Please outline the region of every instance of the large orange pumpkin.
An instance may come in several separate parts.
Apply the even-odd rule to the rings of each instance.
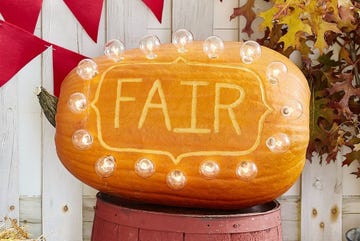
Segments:
[[[75,176],[85,183],[105,193],[133,200],[166,205],[208,208],[239,208],[262,203],[275,199],[291,187],[302,171],[309,134],[308,123],[309,91],[306,80],[299,69],[289,60],[275,51],[262,47],[261,57],[252,63],[243,63],[238,53],[242,43],[225,42],[225,48],[218,58],[209,58],[203,51],[202,42],[193,42],[185,53],[179,53],[173,45],[162,45],[158,51],[156,59],[147,59],[141,51],[136,49],[126,51],[124,60],[115,62],[103,56],[95,59],[99,74],[88,80],[81,79],[74,69],[63,82],[57,109],[56,122],[56,144],[58,156],[66,168]],[[277,78],[272,80],[271,73]]]

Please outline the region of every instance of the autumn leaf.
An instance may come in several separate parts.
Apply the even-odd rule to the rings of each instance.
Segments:
[[[349,163],[346,165],[350,165],[353,161],[358,160],[360,160],[360,151],[353,151],[349,153],[345,156],[348,161],[349,159]]]
[[[318,49],[321,53],[325,50],[324,49],[328,48],[325,38],[327,32],[330,31],[337,33],[341,33],[341,32],[338,28],[336,23],[330,23],[323,20],[321,16],[315,16],[317,17],[312,17],[313,22],[315,22],[312,25],[313,31],[316,36],[316,40],[314,44],[314,47]]]
[[[308,156],[314,151],[318,152],[320,155],[326,153],[330,154],[337,150],[338,142],[338,137],[337,132],[338,126],[334,120],[338,120],[338,116],[334,109],[328,107],[330,100],[320,95],[316,92],[312,92],[311,101],[312,102],[310,112],[310,139],[313,140],[309,143],[308,150]]]
[[[345,116],[351,117],[353,114],[349,107],[349,101],[352,96],[360,96],[360,88],[355,88],[352,84],[352,75],[351,73],[349,74],[342,74],[341,73],[340,78],[345,80],[341,82],[339,82],[333,83],[331,87],[328,90],[330,94],[340,93],[344,93],[344,94],[340,101],[338,101],[339,109]]]
[[[353,174],[357,176],[357,178],[360,178],[360,168],[357,168],[359,169],[355,172],[350,173]]]
[[[359,111],[360,81],[360,1],[356,0],[342,0],[334,1],[326,0],[316,1],[294,0],[273,0],[273,7],[259,14],[264,20],[260,27],[266,34],[259,42],[287,56],[295,49],[301,52],[302,62],[301,68],[307,79],[311,90],[310,131],[310,139],[306,156],[310,160],[312,153],[316,152],[320,155],[327,153],[326,163],[336,159],[340,146],[347,146],[353,151],[346,155],[343,165],[349,165],[360,158],[360,132]],[[320,55],[316,60],[312,54],[315,49],[320,50]],[[360,168],[354,174],[360,177]],[[308,42],[313,42],[313,47],[309,47]],[[340,51],[332,51],[334,47]]]
[[[341,23],[341,27],[348,27],[352,29],[353,29],[355,25],[351,24],[355,22],[355,18],[353,13],[354,9],[354,6],[350,0],[338,0],[338,13],[341,20],[340,25]]]
[[[279,23],[284,24],[286,24],[288,29],[286,34],[279,39],[284,42],[284,49],[289,48],[287,47],[293,46],[295,47],[299,41],[299,40],[303,34],[307,34],[311,35],[312,33],[310,25],[301,20],[300,15],[304,12],[299,8],[292,10],[292,13],[283,17],[279,22]]]
[[[280,10],[280,9],[275,6],[265,11],[260,13],[259,16],[264,20],[259,26],[262,31],[266,28],[272,29],[271,28],[273,27],[274,17]]]
[[[231,20],[239,16],[244,16],[246,20],[246,24],[244,30],[243,28],[242,32],[247,33],[249,37],[253,34],[254,31],[253,30],[251,26],[253,22],[256,18],[257,16],[253,9],[254,9],[254,6],[255,0],[248,0],[247,3],[240,7],[236,8],[235,7],[233,13],[230,17],[230,21]]]
[[[346,61],[348,65],[349,64],[351,65],[353,64],[353,60],[352,62],[349,51],[344,47],[343,46],[340,48],[339,55],[339,59],[342,59]]]

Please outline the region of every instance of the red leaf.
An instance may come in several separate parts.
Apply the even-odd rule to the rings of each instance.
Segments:
[[[230,21],[238,16],[244,16],[246,20],[246,24],[244,30],[243,28],[242,32],[247,33],[249,37],[250,37],[253,32],[251,26],[253,22],[256,18],[257,16],[253,9],[254,7],[255,0],[248,0],[247,3],[242,6],[243,7],[234,8],[233,14],[230,17]]]
[[[352,84],[352,79],[353,75],[351,74],[344,74],[344,73],[339,75],[340,78],[345,80],[342,82],[337,82],[333,84],[331,88],[329,88],[329,92],[331,95],[337,93],[342,92],[345,94],[344,95],[338,103],[339,107],[339,111],[345,115],[343,116],[349,117],[353,115],[353,114],[349,107],[349,101],[352,96],[360,96],[360,88],[355,88]]]

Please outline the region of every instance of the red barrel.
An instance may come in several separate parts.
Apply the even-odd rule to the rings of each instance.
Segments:
[[[131,202],[107,195],[102,193],[98,193],[91,241],[206,241],[282,241],[280,208],[280,204],[275,201],[245,209],[235,210],[226,210],[222,211],[216,210],[205,210],[159,206],[139,203]]]

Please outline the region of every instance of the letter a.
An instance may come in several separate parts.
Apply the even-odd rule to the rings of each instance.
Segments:
[[[160,80],[156,80],[153,84],[153,85],[149,92],[145,103],[140,117],[138,125],[138,129],[142,128],[146,119],[148,112],[150,108],[157,108],[162,110],[164,117],[164,119],[167,130],[171,131],[171,125],[170,118],[168,112],[167,104],[165,98],[165,97]],[[152,100],[155,94],[155,92],[157,92],[160,98],[160,103],[152,103]]]

